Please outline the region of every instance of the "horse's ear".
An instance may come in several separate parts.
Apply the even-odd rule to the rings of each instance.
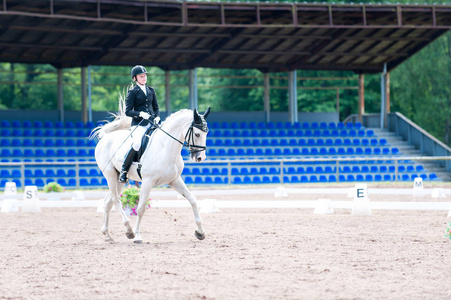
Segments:
[[[197,123],[201,123],[202,125],[202,120],[198,113],[196,109],[195,108],[193,113],[194,117],[194,122]]]
[[[208,107],[208,108],[204,114],[203,115],[204,119],[206,120],[210,112],[210,107]]]

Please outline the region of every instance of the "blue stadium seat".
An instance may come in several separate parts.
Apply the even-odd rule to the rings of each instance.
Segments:
[[[328,182],[337,182],[337,179],[335,175],[329,175],[328,180]]]
[[[0,182],[0,187],[3,188],[4,188],[6,184],[8,181],[7,179],[2,179]]]
[[[44,131],[39,129],[38,129],[34,131],[33,135],[36,137],[43,137],[44,135]]]
[[[302,183],[306,183],[310,181],[309,180],[308,176],[304,175],[302,175],[300,179],[301,184]]]
[[[41,139],[35,139],[33,142],[33,146],[36,147],[43,147],[44,145],[43,140]]]
[[[438,178],[436,174],[434,173],[430,173],[429,176],[429,180],[437,180]]]
[[[67,156],[74,157],[78,156],[77,155],[77,154],[76,150],[72,149],[68,149],[67,154]]]
[[[91,178],[90,181],[90,185],[93,186],[100,186],[101,184],[97,178]]]
[[[38,187],[44,187],[45,184],[42,178],[37,178],[35,181],[35,185]]]
[[[356,176],[356,180],[357,182],[361,182],[365,181],[364,178],[365,177],[361,174],[357,174]]]
[[[75,187],[77,185],[76,181],[77,180],[73,178],[69,178],[68,181],[68,182],[67,186],[71,187]]]
[[[93,122],[90,121],[86,122],[85,127],[85,128],[90,130],[94,128],[95,126],[95,124]]]
[[[11,123],[10,122],[6,120],[2,120],[0,126],[4,128],[9,128],[11,127]]]
[[[297,176],[293,176],[295,175],[291,176],[289,182],[294,183],[300,183],[300,178]]]
[[[13,135],[12,134],[12,133],[10,129],[7,129],[5,128],[1,130],[1,136],[5,137]]]
[[[44,157],[46,156],[44,150],[42,149],[36,149],[35,152],[34,156],[35,155],[37,157]]]
[[[45,129],[46,128],[54,128],[54,125],[52,121],[45,121],[43,125]]]
[[[352,137],[356,137],[357,136],[357,132],[354,130],[352,129],[348,131],[348,136]]]
[[[52,169],[47,169],[45,172],[45,176],[48,177],[57,177],[55,171]]]
[[[89,186],[90,185],[89,182],[86,178],[81,178],[80,181],[80,186],[85,187],[85,186]]]
[[[385,174],[383,178],[384,178],[384,181],[392,181],[393,177],[391,176],[393,175]]]
[[[217,184],[223,184],[224,183],[221,177],[216,176],[215,178],[214,176],[214,183]]]
[[[304,130],[304,136],[308,137],[312,137],[313,136],[313,132],[309,129],[305,129],[307,130]]]
[[[79,149],[78,152],[78,156],[82,156],[81,157],[85,156],[89,156],[88,152],[84,149]]]
[[[255,154],[254,149],[250,148],[246,149],[246,155],[250,156],[254,156]]]
[[[87,145],[86,140],[84,139],[77,139],[76,142],[76,146],[79,147],[86,147]],[[211,140],[207,140],[207,142],[209,141]]]
[[[65,179],[63,178],[58,178],[57,181],[57,183],[64,187],[67,186],[67,183]]]
[[[314,183],[320,182],[319,181],[316,175],[311,175],[309,179],[309,182]]]
[[[12,129],[11,135],[15,137],[19,137],[23,136],[23,134],[22,130],[18,129],[14,129],[13,131]]]
[[[7,147],[11,146],[11,143],[9,139],[1,139],[1,146],[3,147]]]
[[[33,131],[30,129],[24,129],[23,134],[24,137],[32,137],[33,135]]]
[[[22,143],[20,139],[12,139],[11,145],[13,146],[11,147],[21,147],[22,145]]]
[[[354,175],[350,174],[346,176],[346,181],[349,182],[354,182],[356,181]]]

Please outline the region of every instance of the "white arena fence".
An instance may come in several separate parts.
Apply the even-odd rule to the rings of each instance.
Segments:
[[[333,175],[337,176],[335,182],[340,182],[340,175],[344,174],[340,169],[344,164],[361,163],[374,164],[381,163],[385,163],[394,165],[394,170],[391,182],[400,180],[400,174],[399,167],[403,164],[415,161],[420,162],[434,162],[451,160],[450,156],[420,157],[395,157],[391,156],[379,157],[348,157],[314,158],[271,159],[226,159],[208,160],[204,162],[197,163],[187,160],[185,162],[185,168],[196,167],[201,169],[221,166],[227,169],[227,174],[222,174],[222,176],[228,179],[224,182],[228,184],[234,184],[234,178],[239,176],[233,175],[233,169],[242,166],[250,167],[251,166],[276,166],[277,174],[271,174],[279,178],[278,183],[285,183],[285,170],[291,166],[298,164],[304,164],[314,166],[320,166],[323,164],[334,164],[335,166]],[[0,169],[7,167],[19,169],[21,177],[15,179],[20,183],[17,188],[22,188],[26,185],[25,170],[28,168],[34,168],[42,166],[55,168],[64,167],[72,167],[75,171],[75,185],[65,187],[70,189],[89,188],[99,188],[106,187],[106,184],[102,184],[93,186],[91,185],[81,184],[80,170],[84,167],[90,166],[97,167],[96,162],[82,161],[73,161],[71,162],[0,162]],[[367,182],[364,180],[354,180],[354,182]],[[196,184],[196,182],[187,182],[187,184]],[[242,183],[253,183],[251,182],[239,182]],[[270,182],[259,182],[262,183],[272,183]],[[379,180],[383,182],[388,180]],[[207,183],[203,182],[204,186]],[[212,181],[211,184],[216,184]],[[0,189],[3,190],[4,186]]]

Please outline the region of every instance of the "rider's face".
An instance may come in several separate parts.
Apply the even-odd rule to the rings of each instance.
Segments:
[[[145,85],[147,81],[147,74],[145,73],[141,74],[140,74],[136,76],[136,81],[141,85]]]

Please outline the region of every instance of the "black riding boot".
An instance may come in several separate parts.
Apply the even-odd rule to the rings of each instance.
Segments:
[[[135,156],[136,152],[133,148],[131,148],[126,157],[123,164],[121,173],[119,178],[119,182],[121,182],[125,183],[127,180],[127,174]]]

